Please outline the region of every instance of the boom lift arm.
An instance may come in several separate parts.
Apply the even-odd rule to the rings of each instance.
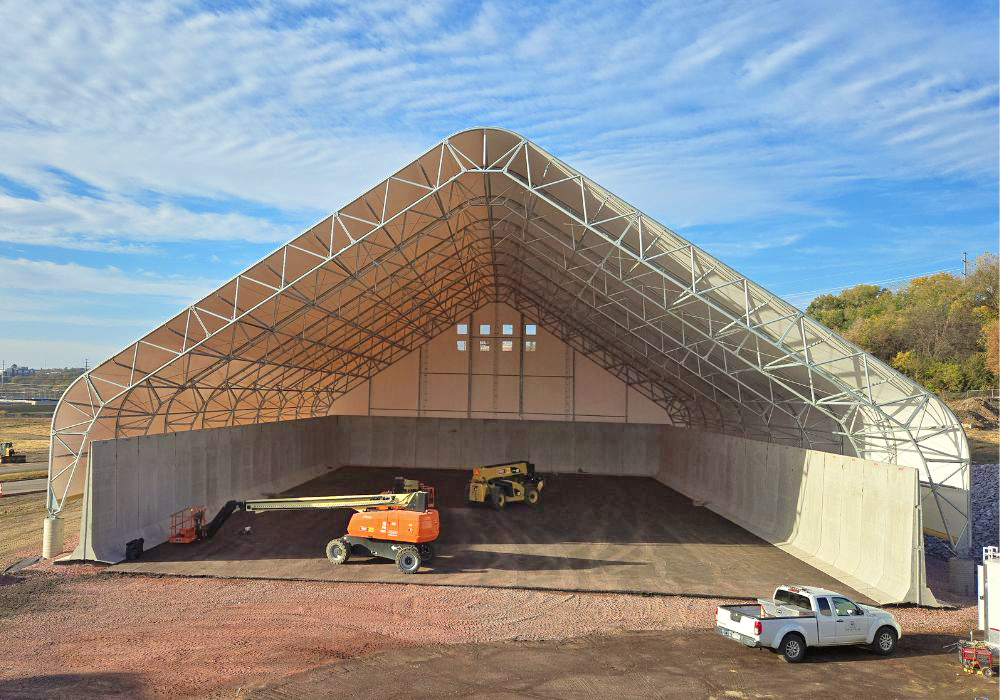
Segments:
[[[424,511],[427,507],[427,492],[421,491],[367,495],[329,496],[256,499],[237,502],[239,508],[253,513],[280,510],[323,509],[349,508],[361,512],[374,508],[386,508]]]
[[[350,518],[347,534],[328,543],[326,549],[327,558],[334,564],[344,564],[352,555],[367,555],[395,560],[402,573],[415,573],[422,563],[430,563],[434,555],[433,543],[439,536],[439,512],[433,507],[434,489],[418,482],[405,483],[406,490],[379,494],[258,499],[227,502],[207,526],[202,527],[200,517],[194,521],[198,536],[176,542],[211,538],[234,511],[241,510],[254,513],[273,511],[324,509],[352,509],[357,512]]]

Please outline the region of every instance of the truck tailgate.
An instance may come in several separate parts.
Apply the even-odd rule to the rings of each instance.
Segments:
[[[755,623],[759,621],[759,617],[761,610],[759,605],[745,605],[743,606],[721,606],[717,608],[716,621],[716,629],[718,633],[750,646],[759,642],[759,635],[755,630]]]

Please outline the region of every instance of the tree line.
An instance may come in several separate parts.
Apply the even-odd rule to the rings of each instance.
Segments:
[[[998,283],[1000,264],[996,255],[987,253],[980,256],[969,274],[964,276],[942,273],[916,278],[896,291],[873,285],[860,285],[847,289],[836,295],[827,294],[815,298],[806,309],[806,313],[932,391],[939,392],[957,392],[996,388],[1000,374],[1000,354],[998,350]]]

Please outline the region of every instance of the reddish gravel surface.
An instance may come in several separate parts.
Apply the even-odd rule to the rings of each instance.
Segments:
[[[0,697],[35,697],[42,694],[188,697],[210,695],[234,697],[238,689],[257,686],[334,661],[407,647],[447,644],[477,644],[513,640],[557,640],[624,630],[703,630],[711,627],[715,607],[724,600],[498,589],[377,584],[133,577],[102,573],[95,567],[42,564],[0,581]],[[975,609],[935,610],[904,608],[895,610],[906,632],[963,635],[974,625]]]

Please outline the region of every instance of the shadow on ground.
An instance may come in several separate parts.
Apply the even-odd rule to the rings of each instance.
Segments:
[[[7,700],[49,698],[122,698],[137,699],[151,696],[136,674],[126,673],[80,673],[78,674],[58,674],[35,676],[20,679],[0,680],[0,698]]]

